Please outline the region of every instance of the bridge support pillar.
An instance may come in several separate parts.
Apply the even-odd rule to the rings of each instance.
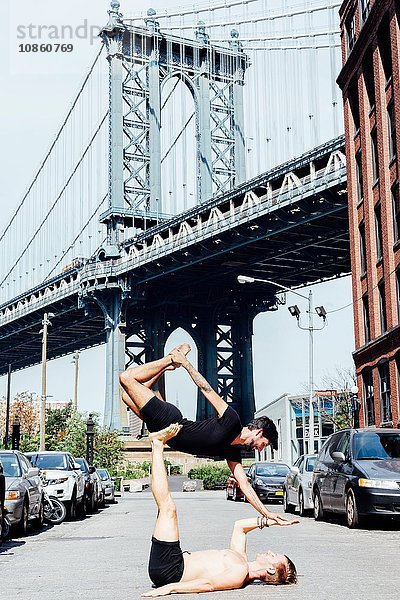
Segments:
[[[227,403],[238,412],[244,424],[248,422],[253,418],[255,410],[254,384],[253,379],[252,342],[253,331],[252,327],[253,315],[244,309],[237,314],[211,321],[206,319],[198,326],[201,332],[199,350],[198,370],[202,373],[210,384]],[[215,411],[199,390],[197,405],[197,419],[205,419],[214,416]]]

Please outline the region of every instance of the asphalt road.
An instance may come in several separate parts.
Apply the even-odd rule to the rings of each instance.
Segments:
[[[155,507],[150,492],[128,494],[115,504],[82,521],[68,522],[6,543],[0,550],[0,598],[7,600],[101,600],[133,600],[151,587],[147,574],[147,564],[149,545],[155,514]],[[316,522],[311,518],[303,518],[300,525],[286,528],[276,527],[255,531],[249,535],[248,552],[250,559],[257,552],[270,549],[288,554],[297,565],[300,583],[296,586],[263,586],[255,583],[241,590],[203,594],[202,598],[228,599],[233,598],[284,600],[350,600],[393,600],[399,597],[400,581],[400,532],[398,527],[349,531],[341,522]],[[182,549],[191,550],[228,547],[233,520],[255,514],[249,504],[227,502],[223,492],[198,492],[190,493],[174,492],[180,520]],[[281,506],[270,506],[273,510],[282,511]]]

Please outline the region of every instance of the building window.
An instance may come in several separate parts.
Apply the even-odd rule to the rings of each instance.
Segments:
[[[377,131],[375,127],[374,129],[371,133],[371,144],[372,162],[373,182],[374,184],[377,180],[379,176],[378,152],[377,135]]]
[[[369,295],[365,294],[362,299],[363,305],[363,310],[364,332],[364,340],[366,345],[371,339],[370,330],[369,308],[368,306],[368,296]]]
[[[360,0],[359,4],[360,10],[360,22],[362,26],[365,22],[369,14],[370,10],[370,0]]]
[[[358,81],[355,77],[350,84],[348,90],[348,97],[349,105],[351,112],[354,124],[354,134],[359,130],[360,126],[360,112],[359,108],[358,85]]]
[[[375,208],[375,229],[376,245],[377,261],[382,260],[382,234],[381,211],[381,204],[379,203]]]
[[[369,103],[370,111],[375,105],[375,93],[374,72],[373,53],[370,47],[366,52],[365,57],[363,61],[363,74],[365,86]]]
[[[361,151],[358,151],[355,157],[356,165],[356,171],[357,189],[357,193],[358,203],[359,201],[360,203],[363,198],[363,187],[362,166],[362,160]]]
[[[391,403],[390,382],[389,367],[389,363],[386,361],[380,365],[378,370],[379,372],[380,397],[381,409],[381,418],[382,422],[389,422],[392,420]]]
[[[363,380],[364,394],[364,398],[365,422],[367,426],[375,424],[374,401],[373,379],[372,374],[372,370],[365,370],[362,375]]]
[[[381,24],[378,31],[378,41],[379,51],[383,69],[384,70],[386,82],[390,80],[392,76],[392,59],[391,44],[390,27],[390,23],[389,19],[386,15],[382,20]]]
[[[360,245],[360,260],[361,272],[361,276],[364,276],[366,273],[366,252],[365,231],[365,227],[364,223],[361,223],[359,227]]]
[[[378,284],[379,298],[380,318],[381,334],[383,334],[387,329],[386,305],[385,302],[385,290],[384,281],[382,281]]]
[[[400,324],[400,267],[396,272],[396,289],[397,303],[397,307],[398,321]]]
[[[350,53],[355,44],[356,39],[355,20],[355,15],[353,14],[347,19],[345,27],[346,27],[347,41],[347,46],[348,54]]]
[[[391,161],[395,156],[397,151],[396,144],[396,132],[395,125],[394,104],[392,100],[388,106],[387,110],[388,122],[389,147],[389,157]]]
[[[393,235],[395,244],[399,240],[400,234],[400,206],[399,191],[399,187],[397,183],[391,189],[392,204],[393,220]]]

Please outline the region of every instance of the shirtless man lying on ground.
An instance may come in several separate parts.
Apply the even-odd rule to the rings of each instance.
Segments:
[[[270,551],[256,555],[255,561],[248,561],[246,550],[246,534],[255,529],[276,525],[276,521],[263,517],[257,517],[239,520],[235,522],[229,549],[209,550],[187,553],[183,553],[180,546],[176,507],[171,496],[163,456],[164,444],[179,433],[183,425],[174,424],[161,431],[149,434],[152,447],[152,473],[151,477],[152,491],[158,510],[157,518],[153,534],[148,569],[150,578],[156,587],[143,595],[147,597],[163,596],[174,593],[198,593],[241,588],[244,584],[259,580],[267,584],[283,584],[296,583],[297,579],[296,569],[292,561],[285,555],[277,554]],[[279,525],[290,525],[286,522]]]
[[[186,355],[190,350],[189,344],[183,344],[161,359],[128,369],[120,375],[120,383],[124,390],[122,398],[129,408],[146,423],[149,432],[159,431],[173,423],[178,423],[183,425],[179,434],[168,442],[169,446],[176,450],[205,457],[225,459],[240,487],[250,504],[261,514],[277,521],[278,524],[291,523],[279,514],[269,512],[259,498],[250,484],[241,464],[240,446],[244,445],[251,449],[256,449],[260,451],[268,445],[277,448],[278,433],[272,420],[267,417],[255,419],[243,427],[237,412],[216,393],[205,379],[190,363]],[[184,368],[216,411],[217,415],[210,419],[199,421],[192,421],[185,419],[177,407],[156,396],[152,388],[163,373],[168,370],[173,370],[180,366]]]

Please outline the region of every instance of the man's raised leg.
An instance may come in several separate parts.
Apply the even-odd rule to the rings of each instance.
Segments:
[[[157,540],[162,541],[174,542],[179,540],[178,522],[175,504],[172,499],[169,488],[167,473],[165,468],[163,452],[164,444],[170,439],[178,434],[182,427],[181,425],[174,424],[161,431],[152,433],[149,436],[152,448],[152,468],[151,479],[152,493],[158,508],[158,513],[153,535]]]

